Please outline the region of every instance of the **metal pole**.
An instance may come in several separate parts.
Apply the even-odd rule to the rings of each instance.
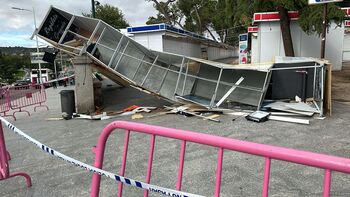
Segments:
[[[57,73],[56,60],[54,60],[54,65],[55,75],[56,80],[57,78]]]
[[[38,83],[41,84],[42,82],[42,77],[41,68],[41,64],[39,61],[38,65],[39,65],[38,79]],[[34,20],[35,33],[36,32],[37,30],[36,19],[34,7],[32,9]],[[36,43],[37,53],[41,52],[39,50],[38,37],[36,33],[35,34],[36,36],[35,35],[36,39]]]
[[[91,0],[92,8],[92,18],[95,18],[95,1],[93,0]]]
[[[325,51],[326,39],[327,23],[328,6],[328,4],[326,3],[324,4],[323,19],[323,28],[322,33],[321,50],[321,57],[319,58],[324,59],[325,57]]]

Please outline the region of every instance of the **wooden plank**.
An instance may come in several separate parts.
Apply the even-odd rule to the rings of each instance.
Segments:
[[[324,114],[328,116],[331,116],[332,114],[332,98],[331,94],[332,84],[332,66],[331,64],[327,64],[326,67],[325,88],[324,86],[325,91],[324,104]]]

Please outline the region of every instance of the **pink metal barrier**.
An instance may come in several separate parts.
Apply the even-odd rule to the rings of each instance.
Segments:
[[[10,160],[10,156],[8,152],[7,152],[4,135],[3,133],[3,129],[1,121],[0,122],[0,180],[5,180],[11,178],[11,177],[22,176],[26,179],[27,187],[31,187],[32,185],[31,179],[29,175],[23,172],[10,173],[8,160],[9,161]]]
[[[42,104],[47,101],[46,100],[46,93],[45,88],[43,85],[37,84],[33,84],[29,85],[10,87],[9,90],[9,95],[10,105],[11,109],[16,110],[13,114],[14,118],[16,113],[21,112],[26,112],[30,117],[30,115],[29,111],[22,109],[25,107],[36,105],[38,105],[34,107],[34,111],[36,111],[36,108],[40,107],[44,107],[48,110],[49,110],[48,106]]]
[[[12,115],[5,114],[11,110],[9,98],[8,92],[8,88],[0,88],[0,116],[5,117],[11,116],[15,119],[16,118]]]
[[[130,132],[132,131],[151,135],[150,147],[148,165],[146,175],[146,183],[150,182],[154,149],[156,136],[176,139],[181,141],[181,146],[177,181],[176,186],[176,190],[181,190],[184,161],[187,142],[191,142],[210,146],[218,148],[216,179],[214,197],[220,197],[220,192],[222,165],[224,150],[235,151],[259,156],[265,158],[265,164],[262,194],[263,197],[268,197],[270,175],[271,159],[279,160],[324,169],[323,197],[330,196],[331,180],[331,175],[332,171],[336,171],[350,174],[350,159],[315,153],[261,144],[238,140],[200,133],[161,127],[123,121],[115,121],[106,126],[100,136],[97,145],[93,150],[95,154],[95,167],[102,169],[106,142],[110,134],[116,129],[121,129],[125,130],[124,146],[122,159],[122,163],[119,175],[124,176],[125,171]],[[101,176],[95,173],[92,178],[91,195],[93,197],[99,196],[100,182]],[[119,184],[118,191],[118,196],[122,197],[122,184]],[[144,197],[148,196],[148,191],[145,190]]]

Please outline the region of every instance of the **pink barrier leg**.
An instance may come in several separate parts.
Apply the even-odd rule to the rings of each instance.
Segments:
[[[221,196],[220,195],[221,178],[222,169],[223,153],[223,148],[219,148],[218,155],[217,164],[216,177],[215,194],[214,196],[217,197]]]
[[[31,187],[32,185],[31,177],[26,173],[22,172],[18,172],[14,173],[11,173],[8,178],[19,176],[23,176],[26,180],[27,187]]]
[[[155,142],[155,135],[152,135],[150,146],[150,150],[149,154],[147,170],[146,175],[146,183],[150,183],[152,167],[153,159],[154,148]],[[144,193],[144,197],[148,197],[148,190],[145,190]]]
[[[181,144],[180,156],[179,161],[178,178],[177,180],[176,189],[180,191],[181,190],[182,182],[183,171],[185,155],[186,147],[186,142],[184,139]]]
[[[29,175],[23,172],[9,173],[9,163],[8,165],[9,154],[7,150],[6,149],[5,139],[4,137],[2,125],[1,120],[0,123],[0,170],[1,174],[0,176],[0,180],[4,180],[8,179],[12,177],[18,176],[22,176],[26,179],[27,187],[31,187],[32,185],[31,179]]]
[[[47,109],[48,111],[49,109],[50,108],[46,105],[42,105],[42,103],[40,103],[39,106],[35,106],[34,109],[35,113],[36,112],[36,108],[43,107]]]
[[[323,197],[328,197],[330,196],[331,180],[331,170],[327,169],[326,168],[324,178],[323,193]]]
[[[13,112],[13,116],[15,119],[16,120],[15,114],[17,113],[26,112],[28,115],[29,117],[30,115],[29,111],[25,110],[22,110],[22,108],[20,108],[19,111],[17,111]]]
[[[268,197],[269,183],[270,175],[271,159],[266,157],[265,159],[265,163],[264,178],[262,194],[262,197]]]
[[[124,143],[123,155],[122,159],[122,163],[120,171],[120,175],[123,176],[124,176],[125,172],[126,164],[127,154],[129,142],[129,138],[130,132],[129,130],[126,130],[125,134]],[[119,183],[118,186],[118,197],[122,197],[123,184],[121,183]]]

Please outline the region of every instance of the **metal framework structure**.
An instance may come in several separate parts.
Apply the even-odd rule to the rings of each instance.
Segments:
[[[132,39],[124,35],[106,23],[100,20],[74,15],[53,7],[50,8],[38,31],[38,36],[60,49],[74,56],[78,56],[86,53],[98,65],[97,69],[101,69],[108,72],[108,77],[122,85],[131,85],[148,91],[173,101],[188,101],[210,108],[218,107],[223,104],[223,100],[255,106],[259,109],[261,106],[271,78],[271,69],[274,63],[262,63],[254,65],[233,65],[164,52],[153,51],[143,46]]]

